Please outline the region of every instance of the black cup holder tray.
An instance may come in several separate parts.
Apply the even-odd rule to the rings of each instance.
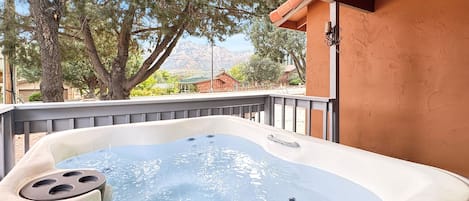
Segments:
[[[92,191],[97,189],[102,192],[106,183],[105,176],[101,173],[95,170],[67,170],[47,175],[33,180],[24,186],[20,191],[21,196],[27,199],[41,201],[64,199],[75,197]]]

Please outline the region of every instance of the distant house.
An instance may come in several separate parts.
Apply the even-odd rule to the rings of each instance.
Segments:
[[[289,80],[290,80],[292,75],[296,72],[296,67],[293,65],[286,65],[284,69],[282,73],[282,74],[279,79],[279,83],[283,86],[289,85]]]
[[[17,83],[18,97],[20,100],[20,102],[29,102],[29,96],[30,96],[35,93],[40,93],[40,83],[38,82],[33,82],[35,83],[28,82],[25,80],[18,80]],[[65,84],[64,85],[64,93],[63,91],[64,100],[68,101],[69,100],[73,100],[80,99],[81,97],[79,93],[78,89],[72,87]]]
[[[30,96],[35,93],[40,93],[40,84],[41,83],[37,82],[32,83],[18,77],[17,76],[17,80],[13,82],[16,87],[15,94],[15,95],[18,102],[29,102],[29,96]],[[78,89],[72,87],[65,84],[64,85],[64,100],[72,100],[81,98]],[[0,89],[4,90],[3,89],[4,80],[3,79],[4,62],[4,57],[2,53],[1,55],[1,46],[0,48]],[[0,104],[2,102],[1,98],[0,100]],[[0,91],[0,94],[2,94],[2,91]]]
[[[192,77],[186,78],[180,81],[180,89],[181,93],[189,92],[194,90],[201,93],[206,93],[210,92],[211,84],[211,78],[206,76],[194,76]],[[213,80],[213,92],[221,92],[236,91],[239,86],[239,81],[232,77],[224,71],[222,71],[214,77]]]

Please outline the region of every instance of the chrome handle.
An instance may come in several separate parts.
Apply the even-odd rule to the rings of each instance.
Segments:
[[[290,142],[282,140],[278,138],[271,134],[272,135],[268,135],[267,137],[269,140],[282,145],[285,146],[292,148],[300,148],[300,147],[299,143],[292,141],[294,142]]]

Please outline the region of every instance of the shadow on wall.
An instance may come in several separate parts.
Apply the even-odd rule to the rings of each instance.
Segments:
[[[389,3],[393,2],[393,0],[375,0],[375,12],[379,12],[380,9],[385,7],[388,6]]]

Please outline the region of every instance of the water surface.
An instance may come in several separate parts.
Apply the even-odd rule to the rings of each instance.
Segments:
[[[67,159],[57,164],[57,168],[94,168],[104,173],[108,183],[113,187],[113,201],[249,201],[345,201],[376,201],[381,200],[364,188],[348,180],[312,167],[291,163],[275,157],[266,152],[258,145],[242,138],[228,135],[203,135],[158,145],[112,147],[81,155]]]

